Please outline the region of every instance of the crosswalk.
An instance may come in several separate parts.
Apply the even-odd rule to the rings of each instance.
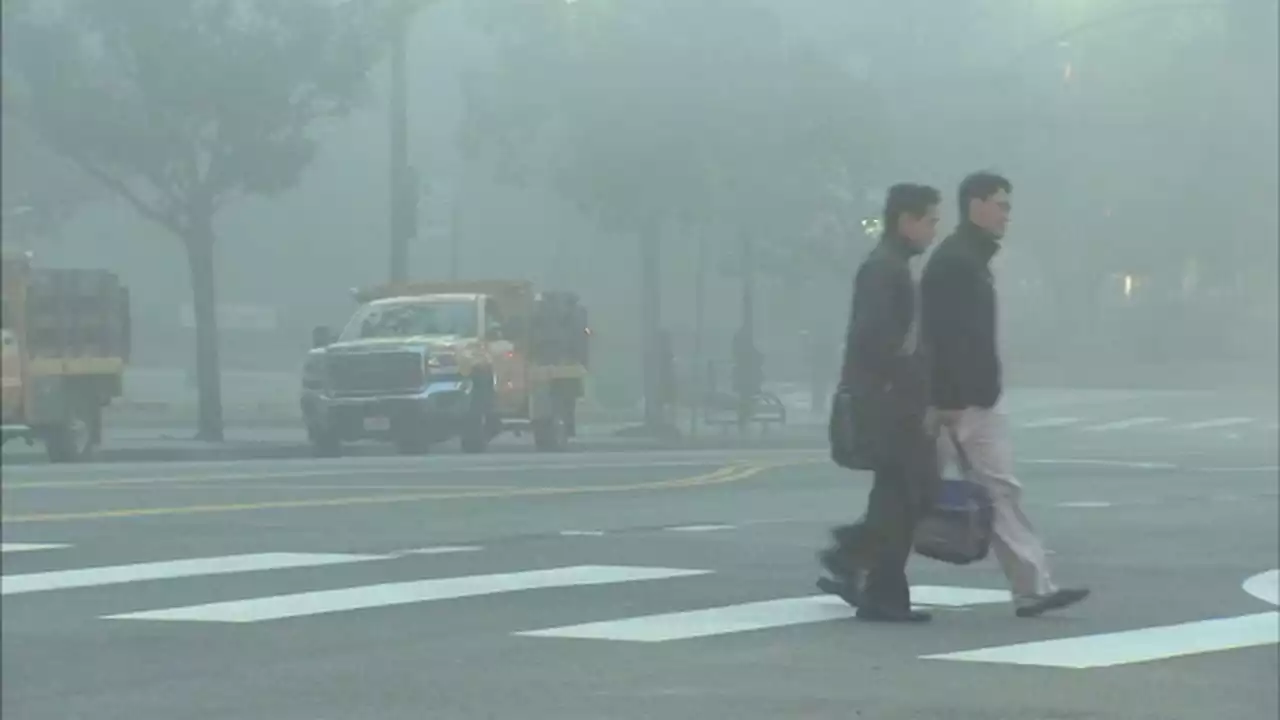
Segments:
[[[485,552],[479,546],[447,546],[386,553],[265,552],[181,558],[110,565],[78,566],[73,544],[5,542],[0,548],[5,555],[46,553],[66,568],[11,573],[7,566],[0,582],[0,594],[6,597],[5,624],[44,612],[41,597],[96,588],[110,590],[88,594],[88,603],[54,604],[60,612],[88,613],[90,620],[116,624],[163,623],[209,628],[291,622],[301,619],[408,606],[425,607],[443,625],[450,621],[449,601],[487,597],[524,605],[525,612],[513,613],[491,606],[494,631],[528,642],[588,642],[638,645],[697,641],[846,620],[854,614],[840,599],[815,593],[749,599],[731,604],[691,601],[698,606],[657,613],[638,613],[634,602],[618,601],[619,595],[564,596],[539,604],[530,597],[543,592],[582,593],[593,587],[646,588],[623,597],[663,597],[653,589],[665,582],[705,583],[718,572],[707,568],[577,564],[466,574],[437,573],[431,567],[442,556]],[[1246,616],[1208,628],[1196,623],[976,649],[951,648],[920,659],[1067,668],[1100,667],[1275,643],[1276,612]],[[965,610],[987,607],[1008,613],[1011,598],[1007,590],[936,585],[913,586],[913,600],[919,608]],[[167,605],[163,584],[232,576],[251,577],[253,582],[218,588],[218,600]],[[354,584],[333,572],[344,567],[376,568],[379,562],[413,559],[415,579],[402,579],[404,564],[394,573],[397,581]],[[538,624],[540,617],[563,617],[565,607],[595,617],[587,623]],[[299,590],[296,581],[278,584],[274,572],[313,573],[306,581],[319,589]],[[676,592],[671,598],[689,598],[690,594]],[[175,596],[193,600],[189,591]],[[9,597],[35,595],[27,601]]]

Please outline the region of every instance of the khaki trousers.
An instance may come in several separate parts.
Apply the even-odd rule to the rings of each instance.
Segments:
[[[972,467],[970,479],[983,485],[991,495],[994,510],[992,548],[1010,584],[1015,603],[1024,602],[1051,594],[1057,590],[1052,580],[1044,546],[1021,507],[1022,486],[1014,475],[1012,448],[1007,419],[1003,413],[995,409],[971,407],[964,410],[955,428],[956,439],[963,448]],[[939,459],[943,467],[954,466],[957,455],[948,432],[939,433]]]

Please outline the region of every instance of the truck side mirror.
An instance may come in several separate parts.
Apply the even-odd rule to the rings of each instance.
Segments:
[[[312,332],[312,348],[316,349],[327,347],[333,344],[334,338],[332,330],[326,326],[316,326]]]

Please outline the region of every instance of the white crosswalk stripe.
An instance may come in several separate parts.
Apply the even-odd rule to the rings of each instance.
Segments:
[[[370,555],[282,553],[252,554],[145,563],[3,576],[0,580],[0,595],[4,595],[88,587],[154,580],[228,574],[233,573],[314,566],[381,559],[385,556]]]
[[[16,542],[12,543],[0,543],[0,553],[26,552],[46,550],[67,548],[72,546],[65,544],[37,543],[23,543]]]
[[[1237,426],[1251,423],[1254,419],[1245,417],[1226,417],[1195,422],[1180,426],[1185,430],[1194,430],[1221,428]]]
[[[336,590],[312,592],[107,616],[108,619],[156,620],[245,623],[315,615],[345,611],[471,597],[526,590],[570,587],[662,579],[704,574],[711,571],[661,568],[604,566],[577,566],[544,570],[381,584]]]
[[[357,563],[367,571],[378,561],[398,564],[397,575],[407,567],[431,566],[441,556],[470,557],[483,548],[476,546],[444,546],[380,554],[270,552],[159,561],[6,575],[0,580],[5,596],[106,587],[105,594],[88,594],[80,611],[105,621],[198,623],[210,626],[262,623],[412,605],[436,604],[431,616],[446,626],[451,617],[447,601],[496,596],[521,606],[523,612],[561,612],[567,609],[605,618],[623,608],[634,614],[613,619],[538,628],[531,618],[516,621],[512,605],[494,607],[490,631],[526,642],[587,641],[647,644],[704,640],[846,620],[856,613],[842,601],[828,595],[753,599],[738,603],[680,609],[659,613],[639,613],[634,597],[657,597],[665,581],[707,582],[718,573],[709,569],[623,565],[579,565],[433,577],[298,592],[295,583],[288,593],[262,590],[277,581],[270,571],[289,570],[314,574]],[[1108,667],[1275,643],[1277,617],[1275,612],[1086,636],[1053,638],[971,650],[945,651],[945,635],[935,653],[916,656],[924,660],[1068,668]],[[158,580],[173,582],[243,573],[252,580],[252,597],[124,612],[95,606],[104,602],[156,603]],[[1011,594],[1003,589],[913,585],[912,602],[920,609],[966,609],[987,606],[1010,612]],[[566,595],[563,602],[529,602],[529,594],[556,591],[572,593],[592,587],[628,585],[642,582],[649,590],[628,595],[619,608],[617,596]],[[50,543],[8,543],[11,552],[72,546]],[[12,600],[16,608],[6,607],[6,622],[23,622],[17,618],[25,601]],[[132,590],[133,600],[106,599]],[[505,618],[514,627],[498,628]],[[705,586],[693,597],[705,597]]]
[[[1080,422],[1080,418],[1068,417],[1050,417],[1022,423],[1019,426],[1023,428],[1030,429],[1065,427],[1073,425]]]
[[[825,595],[738,604],[694,611],[669,613],[516,633],[525,636],[608,640],[638,642],[658,642],[705,637],[842,619],[853,616],[854,611],[840,599]],[[935,586],[916,586],[912,588],[913,603],[920,607],[962,607],[981,604],[1010,602],[1010,594],[1004,591]]]
[[[1143,416],[1124,419],[1096,425],[1086,428],[1087,431],[1096,432],[1101,432],[1117,430],[1122,430],[1166,422],[1168,418],[1160,417]]]
[[[575,565],[560,567],[376,583],[310,591],[269,594],[190,605],[97,614],[102,620],[155,621],[217,624],[246,624],[495,595],[517,596],[525,592],[671,580],[713,575],[713,569],[604,565]],[[270,552],[180,559],[11,574],[0,578],[4,596],[11,596],[112,586],[122,593],[135,586],[143,599],[156,598],[155,581],[169,582],[238,574],[252,577],[255,586],[270,586],[275,576],[269,571],[323,569],[346,565],[419,558],[428,563],[433,556],[478,552],[480,546],[445,546],[376,554]],[[592,637],[605,640],[650,642],[707,637],[850,618],[853,609],[832,596],[814,596],[756,600],[730,605],[540,630],[515,630],[512,635],[549,638]],[[921,607],[960,607],[1009,602],[1008,591],[944,586],[915,586],[912,599]],[[675,526],[671,529],[709,529],[729,526]],[[35,548],[37,544],[10,543],[10,547]],[[71,547],[46,543],[39,547]]]
[[[1212,619],[1167,626],[1033,642],[927,656],[922,659],[1078,669],[1100,668],[1242,648],[1273,645],[1280,641],[1280,613],[1266,612],[1237,617]]]

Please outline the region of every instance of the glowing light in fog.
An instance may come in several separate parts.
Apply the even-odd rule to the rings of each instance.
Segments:
[[[1132,275],[1126,274],[1123,279],[1124,295],[1131,298],[1134,285],[1134,279]]]

